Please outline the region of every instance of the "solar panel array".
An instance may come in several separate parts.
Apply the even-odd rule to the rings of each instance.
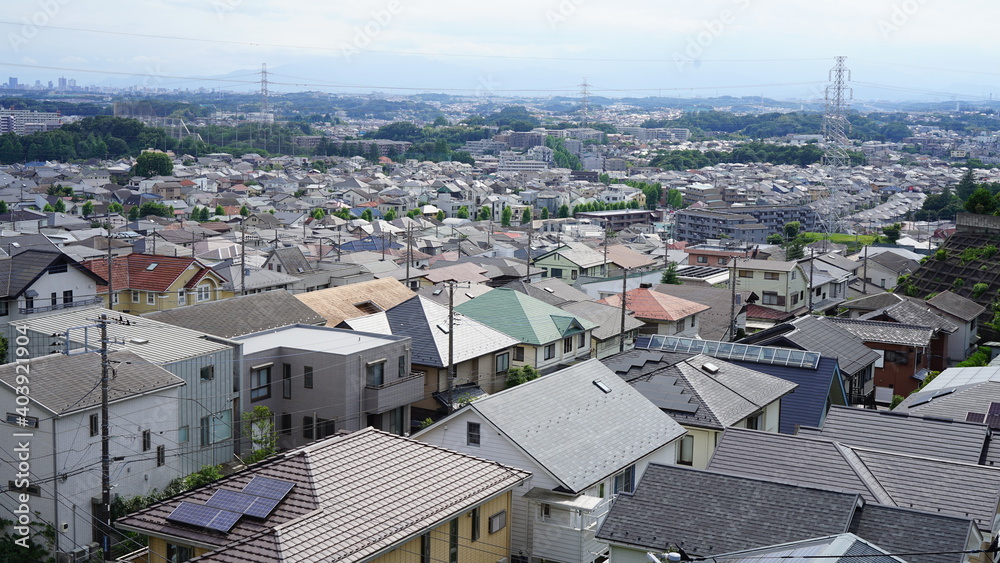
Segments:
[[[632,386],[657,407],[663,409],[692,414],[696,413],[699,407],[697,403],[690,403],[691,396],[683,393],[683,388],[677,385],[677,378],[673,376],[656,375],[647,381],[641,380],[634,382]]]
[[[637,347],[673,352],[704,354],[723,359],[754,362],[814,369],[818,367],[820,356],[818,352],[805,351],[780,348],[704,340],[672,336],[655,335],[649,338],[648,344],[642,346],[637,341]]]
[[[216,490],[205,505],[184,501],[166,518],[173,521],[202,527],[207,529],[228,533],[243,515],[263,519],[267,518],[295,485],[293,482],[256,476],[244,487],[242,492],[223,489]]]

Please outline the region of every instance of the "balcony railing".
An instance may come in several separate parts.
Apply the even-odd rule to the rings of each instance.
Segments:
[[[369,413],[379,413],[417,401],[423,398],[425,372],[414,372],[403,378],[385,378],[382,384],[367,383],[364,390],[364,399],[365,411]]]
[[[67,303],[60,303],[46,306],[30,307],[23,307],[19,308],[19,314],[32,314],[83,306],[98,305],[103,303],[105,299],[99,298],[92,298],[90,299],[83,299],[77,300]]]

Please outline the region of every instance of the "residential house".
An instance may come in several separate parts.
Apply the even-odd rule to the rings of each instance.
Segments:
[[[529,365],[543,372],[589,358],[591,352],[590,345],[592,331],[598,326],[591,321],[571,314],[558,308],[511,289],[497,288],[455,307],[455,311],[493,328],[516,339],[521,345],[515,346],[511,361],[512,365]]]
[[[0,449],[10,455],[3,465],[9,464],[7,494],[0,495],[0,502],[10,515],[18,508],[20,495],[24,495],[33,513],[32,521],[49,523],[56,528],[53,550],[58,553],[71,553],[95,541],[101,535],[94,525],[103,513],[100,502],[101,480],[99,472],[80,469],[93,466],[101,447],[101,393],[97,388],[101,371],[101,356],[95,353],[67,355],[54,353],[0,366],[0,396],[10,411],[5,420],[8,428],[0,434]],[[124,497],[150,494],[155,489],[162,489],[181,474],[177,460],[178,387],[184,385],[183,379],[127,350],[108,353],[108,359],[115,367],[115,379],[109,390],[109,454],[116,460],[113,464],[115,493]],[[20,450],[28,456],[23,478],[16,477],[15,457]],[[30,393],[22,390],[29,383]]]
[[[645,335],[658,334],[688,337],[699,337],[699,314],[711,308],[706,305],[655,291],[647,287],[642,287],[625,292],[625,307],[635,318],[644,322],[644,326],[639,329],[639,333]],[[622,293],[603,298],[597,302],[618,308],[622,308]]]
[[[932,331],[929,356],[929,365],[931,370],[943,370],[952,362],[959,360],[949,357],[948,350],[952,345],[952,340],[960,341],[959,325],[954,323],[938,312],[934,310],[923,300],[915,300],[896,296],[899,301],[879,309],[862,314],[856,318],[863,320],[893,322],[913,326],[923,327]],[[889,300],[878,300],[873,296],[862,300],[861,307],[867,308],[871,306]]]
[[[296,324],[323,326],[326,320],[287,291],[275,291],[236,297],[220,301],[211,302],[144,314],[144,318],[209,334],[224,338],[232,338]]]
[[[449,308],[419,295],[383,312],[346,320],[340,326],[364,332],[411,337],[412,343],[412,371],[425,373],[423,398],[413,406],[433,411],[457,408],[471,398],[503,390],[506,386],[506,373],[510,366],[513,349],[519,342],[506,334],[459,313],[449,320]],[[454,364],[453,378],[449,378],[448,368]]]
[[[737,336],[741,335],[740,330],[747,331],[748,308],[759,300],[753,292],[736,292],[735,299],[730,289],[692,285],[685,283],[680,285],[670,284],[657,284],[652,288],[656,292],[699,303],[710,308],[698,313],[698,336],[707,340],[727,341],[732,339],[731,330],[735,327]],[[732,316],[735,315],[735,323]]]
[[[332,438],[271,458],[211,484],[174,496],[116,521],[118,528],[150,537],[148,552],[131,561],[185,561],[193,557],[205,562],[242,561],[264,563],[302,561],[336,561],[344,563],[394,563],[404,561],[499,561],[510,555],[512,495],[530,476],[529,472],[370,429]]]
[[[755,259],[744,260],[735,261],[735,278],[737,291],[754,293],[760,297],[759,305],[785,312],[803,310],[808,307],[807,294],[809,290],[809,279],[801,263],[790,261],[759,260]]]
[[[723,431],[729,427],[749,428],[773,432],[779,432],[780,410],[780,399],[795,389],[798,384],[703,354],[687,357],[683,354],[639,350],[616,355],[603,361],[607,366],[687,430],[678,447],[677,463],[704,469]]]
[[[652,463],[633,494],[618,497],[597,537],[609,543],[611,560],[617,563],[641,563],[649,561],[647,553],[662,553],[680,548],[690,557],[710,558],[714,555],[851,532],[891,553],[907,553],[907,560],[916,563],[970,563],[964,554],[956,553],[968,549],[981,549],[983,536],[969,518],[881,505],[866,501],[864,496],[853,491],[840,492],[827,487],[811,486],[798,480],[781,482],[768,479]]]
[[[107,320],[108,351],[128,350],[139,356],[144,362],[161,367],[184,381],[184,385],[178,388],[173,431],[167,435],[172,439],[168,448],[175,457],[171,465],[176,477],[190,474],[199,470],[205,465],[216,465],[234,460],[233,454],[238,452],[233,424],[239,420],[239,344],[208,334],[157,322],[153,320],[96,307],[67,309],[47,315],[31,316],[5,325],[5,336],[9,342],[29,341],[23,348],[31,358],[47,355],[60,348],[67,353],[95,352],[101,348],[101,331],[95,322],[104,316]],[[96,387],[96,379],[90,384]]]
[[[720,554],[714,558],[733,562],[750,563],[766,559],[807,559],[811,557],[821,558],[826,561],[841,563],[850,563],[860,556],[864,557],[872,563],[900,563],[902,559],[850,532],[835,535],[778,544],[769,546]]]
[[[455,413],[414,435],[415,439],[463,453],[527,469],[533,474],[530,490],[515,490],[512,509],[512,562],[532,563],[540,560],[588,563],[601,560],[608,547],[594,537],[613,498],[630,494],[650,463],[674,463],[676,443],[685,432],[677,423],[596,360],[590,360],[472,402]]]
[[[195,258],[133,253],[113,258],[110,265],[114,276],[110,278],[110,308],[133,314],[139,314],[185,306],[191,304],[218,300],[233,296],[231,292],[225,292],[222,287],[228,280]],[[109,262],[105,259],[94,259],[83,262],[83,266],[108,280]],[[98,291],[107,295],[109,287],[104,286]]]
[[[384,311],[413,297],[413,292],[400,282],[392,278],[383,278],[375,280],[371,280],[294,295],[297,299],[308,306],[326,319],[328,326],[336,326],[345,320]]]
[[[973,300],[961,296],[949,290],[941,292],[926,301],[926,306],[958,327],[957,331],[948,336],[947,361],[949,365],[959,362],[974,353],[978,339],[978,333],[977,318],[987,309]]]
[[[562,244],[557,248],[540,254],[532,258],[532,264],[543,270],[542,277],[547,278],[556,278],[566,281],[571,282],[581,276],[603,276],[606,264],[604,254],[582,243],[571,242]]]
[[[739,366],[771,375],[798,385],[795,391],[781,397],[778,423],[779,431],[788,434],[794,434],[799,426],[817,426],[822,424],[830,405],[847,405],[847,395],[837,358],[825,356],[817,352],[762,346],[744,345],[736,343],[657,335],[639,338],[636,345],[637,350],[683,354],[685,358],[702,354],[730,362]]]
[[[623,315],[621,308],[602,303],[585,300],[566,302],[557,306],[561,309],[576,316],[592,321],[597,325],[591,333],[591,357],[601,359],[623,351],[633,349],[638,335],[645,323],[630,314]]]
[[[749,477],[796,483],[860,494],[866,502],[972,519],[982,537],[991,538],[1000,526],[1000,521],[997,517],[1000,498],[1000,468],[890,451],[863,448],[812,436],[793,436],[738,429],[727,429],[708,466],[709,470]],[[935,487],[912,487],[912,479],[918,475],[933,481]]]
[[[875,390],[875,401],[887,404],[891,402],[893,395],[905,396],[917,389],[929,373],[931,340],[934,332],[929,328],[892,322],[846,319],[830,317],[824,320],[833,323],[851,333],[866,346],[877,352],[881,356],[874,365],[873,373]]]
[[[887,290],[893,289],[897,284],[898,278],[904,275],[911,274],[919,268],[919,262],[908,257],[900,255],[890,251],[885,251],[862,260],[862,275],[866,282]]]
[[[104,278],[84,267],[77,261],[53,248],[49,249],[32,247],[0,259],[0,319],[11,321],[40,313],[76,307],[97,305],[102,301],[98,296],[98,289],[107,283]]]

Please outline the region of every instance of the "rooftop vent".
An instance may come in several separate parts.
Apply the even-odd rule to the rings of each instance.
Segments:
[[[554,291],[552,288],[548,287],[544,287],[543,289],[547,292],[552,293],[554,293]]]
[[[133,344],[146,344],[149,342],[148,339],[138,338],[132,338],[128,341]]]
[[[717,365],[710,363],[706,363],[702,365],[702,369],[708,373],[713,374],[719,373],[720,369]]]
[[[432,292],[432,295],[436,296],[441,294],[442,292],[442,290],[441,289],[437,289]]]
[[[612,392],[611,388],[600,380],[593,380],[593,384],[606,394]]]

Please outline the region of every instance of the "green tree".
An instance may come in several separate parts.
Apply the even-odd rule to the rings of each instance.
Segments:
[[[221,466],[205,465],[199,471],[188,476],[184,480],[184,487],[187,489],[193,489],[216,481],[224,477]]]
[[[135,205],[130,208],[128,214],[128,219],[133,221],[138,219],[140,215],[139,210],[139,206]]]
[[[568,204],[563,204],[559,209],[557,215],[558,218],[568,218],[570,215],[570,210]]]
[[[525,207],[522,214],[521,218],[520,223],[523,224],[529,223],[532,219],[531,208]]]
[[[679,278],[677,274],[677,266],[675,262],[671,261],[667,263],[667,267],[663,272],[660,283],[665,284],[681,285],[683,282]]]
[[[310,215],[314,220],[321,220],[325,217],[325,213],[323,209],[319,208],[315,209],[314,209]]]
[[[997,210],[997,201],[994,196],[988,188],[980,187],[973,192],[965,202],[964,209],[971,213],[978,214],[993,215]]]
[[[244,461],[249,464],[268,458],[277,452],[277,434],[274,427],[273,414],[269,408],[259,404],[250,412],[243,413],[243,428],[249,431],[249,435],[244,437],[249,439],[252,452]]]
[[[383,214],[383,219],[386,221],[393,221],[397,216],[397,214],[395,210],[391,209],[390,210]]]
[[[46,212],[53,212],[55,211],[54,207],[50,204],[46,203],[41,211]]]
[[[0,561],[7,563],[51,563],[55,561],[52,556],[56,534],[54,527],[50,524],[33,520],[29,525],[30,531],[28,536],[17,535],[13,528],[16,522],[5,519],[0,519],[0,529],[3,533],[0,537]]]
[[[219,216],[224,216],[225,214],[225,210],[223,206],[222,205],[218,205],[216,206],[214,215]]]
[[[489,206],[484,206],[479,210],[478,219],[480,221],[489,221],[491,217],[491,210]]]
[[[366,221],[371,222],[373,221],[373,213],[371,209],[372,208],[366,208],[362,213],[360,218]]]
[[[786,258],[788,261],[797,260],[803,258],[805,254],[804,247],[805,244],[803,238],[798,236],[787,243],[785,250]]]
[[[524,366],[508,368],[506,379],[506,388],[510,388],[515,386],[535,379],[540,376],[540,372],[536,369],[529,365]]]
[[[974,180],[973,170],[970,166],[966,171],[955,190],[957,195],[961,200],[965,201],[974,193],[977,188],[977,186]]]
[[[132,170],[132,175],[148,178],[154,176],[168,176],[172,174],[173,170],[173,165],[168,155],[164,153],[152,152],[144,152],[138,156]]]
[[[766,237],[766,244],[780,245],[784,243],[784,239],[781,234],[774,233]]]
[[[541,212],[540,219],[545,220],[549,218],[549,212],[547,207],[543,207]]]
[[[66,209],[65,201],[60,198],[55,201],[53,208],[54,212],[63,213],[67,210]]]
[[[443,210],[439,210],[436,215],[436,220],[440,222],[443,222],[446,217],[446,215],[444,211]]]
[[[505,227],[510,227],[512,220],[512,208],[508,206],[503,208],[501,215],[501,225]]]
[[[95,207],[93,203],[94,202],[87,200],[82,207],[81,212],[84,217],[88,217],[94,214],[95,210]],[[1,214],[4,211],[0,211]]]
[[[109,204],[108,209],[109,213],[114,214],[123,212],[123,206],[119,203],[113,202]]]
[[[882,231],[885,237],[891,244],[895,244],[901,236],[902,230],[902,223],[893,223],[895,224],[886,227],[882,227]]]
[[[244,217],[248,217],[250,214],[250,212],[246,205],[243,205],[240,209],[239,214]]]
[[[786,223],[783,228],[784,239],[790,241],[797,237],[801,229],[801,223],[797,221],[791,221],[793,222]]]
[[[468,219],[470,215],[467,206],[462,205],[456,212],[456,217],[460,219]]]

